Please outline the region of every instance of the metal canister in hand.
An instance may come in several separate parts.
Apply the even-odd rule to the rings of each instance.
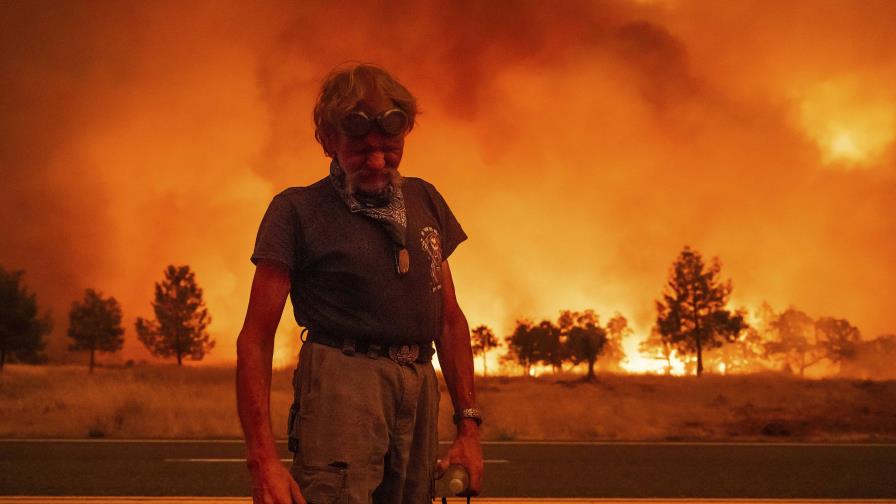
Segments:
[[[464,466],[457,464],[452,464],[447,468],[442,477],[436,480],[436,496],[447,496],[452,497],[468,490],[470,482],[469,474]]]

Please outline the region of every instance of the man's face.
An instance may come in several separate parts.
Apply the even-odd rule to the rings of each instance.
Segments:
[[[356,138],[347,136],[341,131],[337,131],[333,153],[346,175],[346,185],[350,192],[371,195],[381,194],[390,185],[397,183],[400,178],[397,170],[403,153],[404,133],[394,136],[388,136],[375,126],[366,136]],[[355,109],[362,111],[370,117],[374,117],[396,106],[385,97],[367,97],[357,103]]]

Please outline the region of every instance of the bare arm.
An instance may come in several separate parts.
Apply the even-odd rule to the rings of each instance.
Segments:
[[[457,302],[452,278],[448,262],[444,261],[442,265],[442,283],[444,318],[442,334],[436,345],[440,366],[456,412],[476,405],[473,375],[473,360],[468,323]],[[458,425],[457,437],[441,465],[443,470],[450,464],[459,463],[465,466],[470,474],[470,488],[473,494],[477,494],[481,491],[483,466],[478,424],[473,419],[462,419]]]
[[[271,427],[270,406],[270,392],[274,338],[290,287],[289,271],[287,267],[275,261],[260,260],[254,275],[246,317],[237,341],[237,365],[236,382],[238,411],[247,447],[247,461],[253,481],[253,497],[255,502],[304,503],[298,486],[280,461]]]
[[[443,330],[440,338],[436,345],[439,361],[452,401],[455,411],[475,406],[475,394],[473,380],[473,360],[468,323],[457,302],[453,282],[447,260],[442,265],[442,284],[444,315]],[[462,421],[458,429],[467,428],[471,425],[475,427],[475,422],[469,421]]]

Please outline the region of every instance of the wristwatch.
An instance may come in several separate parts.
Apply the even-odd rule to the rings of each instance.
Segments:
[[[465,408],[460,412],[454,414],[453,419],[454,423],[457,424],[464,418],[470,418],[474,420],[477,424],[477,426],[482,424],[482,413],[480,409],[473,407],[471,408]]]

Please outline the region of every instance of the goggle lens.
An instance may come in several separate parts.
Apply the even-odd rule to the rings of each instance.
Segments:
[[[340,127],[345,134],[352,137],[362,137],[368,135],[375,123],[383,133],[388,136],[395,136],[400,134],[406,130],[409,120],[407,114],[400,109],[394,108],[384,112],[372,119],[366,115],[363,111],[353,111],[346,114],[340,121]]]
[[[408,118],[406,114],[399,109],[391,109],[379,117],[378,118],[378,122],[381,128],[387,135],[394,136],[400,134],[406,129],[408,122]]]
[[[372,125],[368,117],[362,112],[352,112],[343,117],[340,124],[341,128],[346,135],[353,137],[364,137],[370,130]]]

